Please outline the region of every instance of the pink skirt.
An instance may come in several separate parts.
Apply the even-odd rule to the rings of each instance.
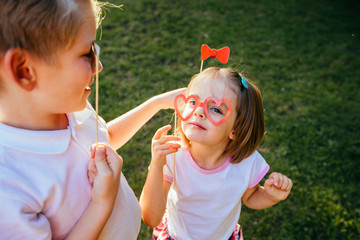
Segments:
[[[165,212],[164,216],[161,223],[153,229],[153,240],[177,240],[170,236],[167,226],[167,213]],[[241,228],[239,224],[237,224],[232,234],[229,238],[228,240],[243,240],[242,232]]]

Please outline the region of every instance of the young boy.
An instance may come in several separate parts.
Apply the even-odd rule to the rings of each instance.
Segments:
[[[0,239],[96,239],[100,238],[115,239],[136,239],[140,228],[141,211],[137,200],[121,171],[123,161],[110,146],[117,149],[127,142],[154,114],[161,109],[172,107],[173,97],[184,91],[181,89],[153,97],[141,105],[107,124],[101,118],[99,124],[99,140],[102,144],[94,145],[96,133],[96,114],[87,100],[90,93],[97,59],[94,52],[94,43],[99,16],[99,4],[94,0],[32,0],[16,1],[0,0],[0,217]],[[97,173],[91,185],[86,174],[90,158],[95,161]],[[100,72],[103,67],[99,64]]]

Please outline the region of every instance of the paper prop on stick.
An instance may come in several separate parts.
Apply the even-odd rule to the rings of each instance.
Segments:
[[[186,121],[192,117],[198,107],[202,107],[206,116],[210,122],[216,126],[218,126],[227,120],[231,112],[232,108],[231,102],[228,98],[224,98],[219,100],[212,96],[205,99],[205,101],[201,103],[195,95],[191,95],[187,97],[184,94],[180,94],[175,97],[174,102],[174,107],[176,113],[182,121]],[[209,57],[213,58],[217,58],[221,63],[226,64],[229,58],[230,48],[226,46],[218,50],[214,49],[209,49],[211,48],[204,43],[201,47],[201,63],[200,72],[202,72],[204,60]],[[174,161],[173,178],[175,180],[175,153],[172,161]],[[176,130],[176,120],[174,128]],[[176,181],[173,179],[173,183]]]
[[[210,47],[205,44],[204,43],[201,47],[201,63],[200,72],[202,72],[203,66],[203,61],[209,57],[213,58],[217,58],[221,63],[226,64],[229,58],[230,50],[231,49],[227,46],[224,47],[218,50],[214,49],[210,49]]]
[[[232,107],[231,102],[228,98],[224,98],[218,101],[215,97],[209,97],[202,103],[198,100],[196,96],[192,95],[187,97],[182,94],[180,94],[175,97],[174,102],[174,106],[176,113],[183,122],[191,118],[195,111],[198,107],[202,107],[206,116],[213,125],[218,126],[227,120],[231,112]],[[230,48],[226,46],[218,50],[214,49],[209,49],[211,48],[204,43],[201,47],[201,65],[200,72],[202,72],[203,66],[203,61],[209,57],[213,58],[217,58],[221,63],[226,64],[229,58]]]
[[[96,119],[96,144],[98,144],[98,123],[99,119],[98,112],[98,108],[99,96],[98,98],[99,92],[99,61],[100,51],[100,47],[94,42],[92,46],[92,66],[96,65],[95,66],[96,74],[96,83],[95,81],[96,87],[95,101]]]

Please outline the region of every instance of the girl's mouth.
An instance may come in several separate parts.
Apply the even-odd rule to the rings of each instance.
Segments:
[[[188,123],[190,127],[197,129],[207,130],[205,129],[207,128],[205,128],[200,124],[196,122],[190,122]]]

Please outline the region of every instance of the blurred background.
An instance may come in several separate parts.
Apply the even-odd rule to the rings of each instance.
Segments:
[[[360,2],[355,0],[301,0],[252,1],[236,0],[108,0],[117,5],[123,4],[122,10],[109,6],[98,35],[104,69],[100,75],[100,114],[107,122],[126,112],[154,95],[177,88],[186,86],[193,75],[200,71],[200,48],[203,43],[217,49],[227,45],[231,49],[229,62],[223,66],[218,60],[206,59],[203,68],[213,66],[236,68],[259,86],[262,93],[265,112],[266,134],[259,150],[271,167],[270,171],[278,171],[290,177],[294,184],[292,192],[287,200],[265,210],[256,211],[243,206],[240,221],[245,239],[358,239],[360,234],[360,201],[359,197],[360,159],[360,58]],[[123,172],[135,193],[139,198],[151,158],[150,147],[152,136],[158,128],[171,122],[174,110],[160,112],[123,147],[118,151],[124,160]],[[138,239],[151,239],[151,229],[143,224]],[[94,95],[90,95],[90,101],[94,104]]]

